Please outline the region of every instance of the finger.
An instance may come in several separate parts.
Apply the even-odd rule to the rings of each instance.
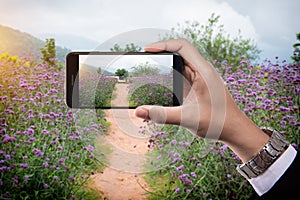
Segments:
[[[179,125],[181,120],[181,106],[176,107],[172,107],[152,106],[139,106],[141,107],[136,108],[135,113],[136,116],[141,118],[153,121],[157,123],[164,124],[172,124]]]
[[[143,50],[150,52],[159,52],[164,51],[177,52],[184,58],[187,63],[190,63],[194,65],[192,66],[197,66],[198,61],[205,62],[205,59],[200,55],[198,51],[188,40],[184,39],[173,39],[171,40],[165,40],[153,43],[145,46]],[[194,62],[197,61],[197,63]]]

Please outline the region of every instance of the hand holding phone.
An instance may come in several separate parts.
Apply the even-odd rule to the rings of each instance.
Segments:
[[[73,52],[67,55],[66,64],[67,69],[66,84],[66,97],[67,105],[72,108],[135,108],[141,105],[151,105],[174,106],[178,106],[182,104],[183,94],[183,59],[177,54],[169,52],[152,53],[146,52],[131,52],[127,53],[117,52]]]

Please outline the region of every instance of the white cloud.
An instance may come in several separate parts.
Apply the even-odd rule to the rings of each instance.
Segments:
[[[221,22],[225,24],[226,30],[231,34],[236,33],[238,29],[242,29],[244,34],[248,37],[253,37],[255,31],[251,22],[248,18],[238,14],[226,3],[219,4],[214,1],[205,0],[177,1],[162,1],[158,0],[146,1],[137,0],[129,1],[53,1],[41,1],[38,3],[35,1],[13,1],[7,1],[0,9],[5,18],[0,21],[0,23],[10,24],[17,27],[34,34],[49,33],[53,32],[57,33],[81,35],[95,40],[102,41],[112,36],[123,32],[141,28],[154,28],[169,29],[175,26],[177,22],[183,23],[186,20],[196,20],[204,23],[213,11],[222,16]]]
[[[65,34],[76,35],[95,40],[101,43],[117,35],[125,32],[143,28],[165,29],[169,30],[179,22],[183,24],[185,20],[197,21],[204,24],[213,12],[221,16],[220,24],[224,24],[225,31],[234,37],[240,29],[243,37],[253,39],[259,43],[267,43],[278,47],[285,48],[288,42],[292,43],[295,33],[300,30],[298,21],[299,15],[297,11],[299,3],[294,0],[288,0],[280,3],[268,0],[260,1],[255,0],[246,2],[231,0],[226,1],[222,0],[191,0],[187,1],[177,0],[126,0],[128,1],[118,0],[111,1],[103,0],[67,0],[63,1],[57,0],[48,1],[44,0],[37,1],[33,0],[12,0],[8,1],[4,0],[0,0],[0,24],[7,25],[35,35],[46,33]]]

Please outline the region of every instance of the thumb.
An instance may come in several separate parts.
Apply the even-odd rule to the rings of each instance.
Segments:
[[[136,116],[144,119],[151,120],[157,123],[164,124],[173,124],[178,125],[180,124],[181,116],[181,106],[173,107],[154,106],[150,106],[146,105],[147,106],[141,106],[136,108],[135,113]]]

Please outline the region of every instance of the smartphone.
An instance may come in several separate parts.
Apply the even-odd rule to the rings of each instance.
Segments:
[[[150,52],[70,52],[66,58],[66,103],[71,108],[94,108],[98,109],[119,108],[135,108],[141,105],[178,106],[182,104],[183,98],[183,73],[184,67],[182,58],[179,54],[170,52],[148,53]]]

